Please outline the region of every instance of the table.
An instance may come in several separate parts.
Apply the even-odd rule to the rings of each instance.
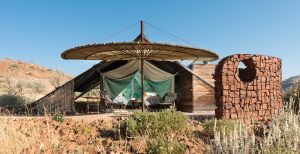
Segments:
[[[139,102],[135,99],[130,99],[129,102],[129,104],[132,109],[135,108],[139,108],[139,103],[138,105]]]
[[[99,106],[101,98],[99,97],[82,97],[84,98],[88,101],[86,102],[87,106],[86,111],[88,113],[93,113],[89,111],[90,109],[90,105],[92,104],[96,104],[96,109],[97,109],[96,113],[100,113]]]

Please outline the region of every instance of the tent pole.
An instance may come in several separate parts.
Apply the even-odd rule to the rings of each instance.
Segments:
[[[144,106],[145,108],[144,103],[144,59],[141,59],[141,88],[142,98],[141,96],[142,104],[142,112],[144,112]]]
[[[144,106],[145,108],[144,99],[144,58],[143,60],[144,55],[144,51],[141,51],[141,88],[142,98],[141,96],[142,102],[142,112],[144,112]],[[144,25],[143,20],[140,21],[141,29],[141,42],[144,42]]]

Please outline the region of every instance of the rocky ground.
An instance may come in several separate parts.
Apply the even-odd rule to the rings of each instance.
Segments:
[[[144,153],[145,151],[146,141],[142,138],[129,138],[126,140],[120,137],[117,123],[125,118],[115,117],[116,118],[107,117],[100,119],[87,120],[83,119],[65,118],[64,122],[57,122],[50,117],[36,118],[16,118],[2,117],[0,120],[0,153],[92,153]],[[202,125],[199,121],[190,120],[188,124],[191,130],[192,134],[182,134],[180,142],[187,146],[186,154],[193,153],[205,153],[207,150],[207,144],[208,140],[203,133]]]

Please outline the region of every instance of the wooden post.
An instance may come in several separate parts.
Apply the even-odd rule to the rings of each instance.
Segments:
[[[101,113],[100,112],[99,106],[101,98],[100,97],[99,101],[96,101],[97,110],[97,114]]]
[[[141,71],[140,69],[141,73],[141,94],[142,94],[141,98],[142,102],[142,112],[144,112],[144,106],[145,108],[144,101],[144,70],[143,72],[144,66],[144,61],[145,60],[141,59]]]
[[[144,42],[144,25],[142,20],[140,21],[141,27],[141,42]]]
[[[87,99],[87,104],[86,102],[87,107],[86,111],[88,115],[89,113],[89,99]]]
[[[141,91],[142,97],[141,95],[142,107],[142,112],[144,112],[145,105],[144,102],[144,58],[143,60],[144,56],[144,52],[143,54],[144,51],[140,51],[141,53],[140,52],[141,60],[141,71],[140,69],[141,73]],[[141,22],[141,42],[144,42],[144,25],[142,19]]]

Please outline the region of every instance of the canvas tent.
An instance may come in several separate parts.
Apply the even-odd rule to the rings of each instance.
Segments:
[[[77,93],[83,94],[97,86],[100,86],[101,90],[104,90],[106,86],[108,87],[115,83],[119,84],[120,80],[126,78],[124,79],[133,78],[125,83],[122,88],[118,89],[111,93],[113,97],[121,91],[125,93],[125,94],[128,99],[133,92],[135,97],[139,97],[140,91],[135,89],[139,88],[139,61],[121,61],[103,61],[97,64],[92,67],[68,82],[40,99],[32,104],[32,106],[37,112],[42,114],[46,108],[48,113],[53,112],[77,112],[79,108],[76,108],[76,100],[78,97]],[[193,102],[193,78],[197,79],[203,86],[214,89],[212,85],[199,75],[196,74],[191,70],[178,62],[164,61],[145,61],[145,73],[146,81],[149,85],[146,91],[155,91],[161,96],[163,96],[165,92],[172,91],[176,92],[178,97],[176,101],[176,106],[178,110],[188,112],[194,112],[196,108],[198,111],[197,102]],[[117,75],[116,71],[123,75]],[[131,86],[135,86],[133,91]],[[162,86],[166,89],[161,89]]]

